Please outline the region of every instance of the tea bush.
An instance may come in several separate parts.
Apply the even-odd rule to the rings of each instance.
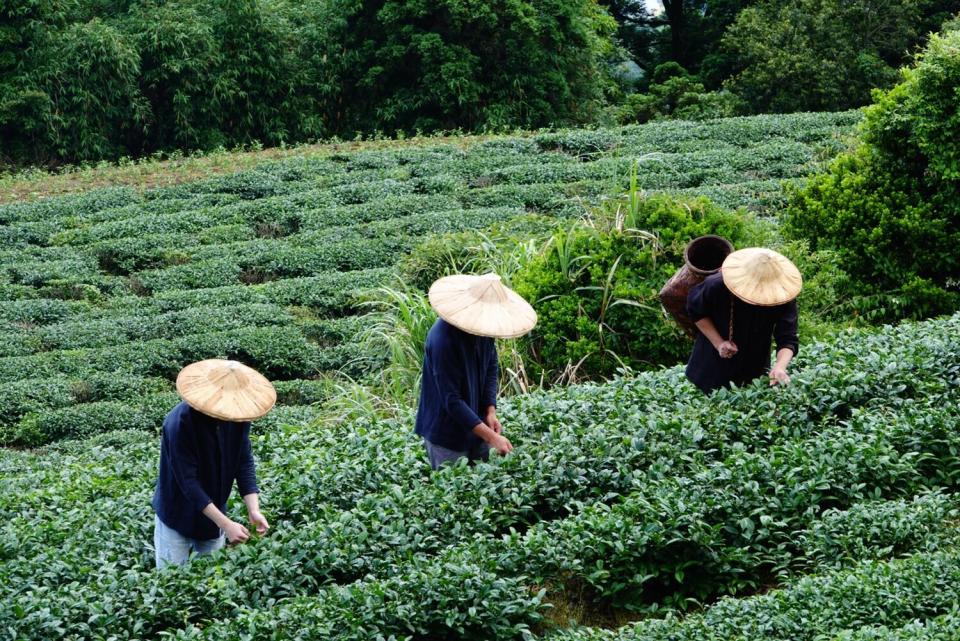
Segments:
[[[960,360],[955,337],[960,317],[873,332],[849,333],[830,345],[811,345],[790,389],[770,390],[759,384],[721,394],[715,403],[684,383],[678,370],[516,398],[501,409],[509,435],[517,445],[514,455],[472,468],[457,465],[430,476],[421,449],[409,440],[409,415],[382,422],[360,421],[319,430],[307,427],[254,430],[264,505],[275,527],[268,536],[168,573],[150,569],[148,502],[157,442],[126,433],[56,447],[45,453],[3,453],[1,491],[0,594],[11,606],[0,612],[0,628],[26,639],[66,636],[153,636],[161,631],[229,638],[248,632],[270,639],[273,621],[301,621],[306,631],[343,630],[344,635],[359,634],[337,604],[367,609],[362,624],[400,635],[407,620],[436,636],[458,634],[458,622],[478,621],[470,609],[490,591],[512,586],[500,595],[523,615],[502,618],[505,638],[514,638],[517,624],[533,625],[540,619],[540,596],[527,587],[539,576],[556,595],[563,579],[578,576],[615,596],[623,577],[634,577],[638,554],[660,554],[667,577],[708,551],[706,568],[743,590],[772,563],[817,571],[836,562],[816,555],[825,537],[862,536],[861,552],[879,558],[923,548],[927,560],[950,550],[949,531],[941,541],[928,528],[953,508],[935,497],[909,504],[877,503],[877,497],[909,497],[931,486],[956,484],[954,417]],[[893,589],[907,602],[937,597],[915,585],[876,583],[862,589],[872,608]],[[705,586],[691,568],[676,593]],[[893,514],[900,524],[874,536],[871,526]],[[99,537],[75,537],[78,524],[97,529]],[[65,491],[78,469],[86,470],[75,490]],[[829,508],[851,507],[842,524]],[[458,567],[484,580],[462,581]],[[669,545],[671,531],[690,543]],[[646,523],[662,523],[661,539]],[[55,557],[41,553],[51,545],[59,546]]]
[[[960,613],[953,611],[944,615],[923,621],[910,622],[899,628],[865,626],[856,631],[845,631],[837,637],[840,641],[948,641],[960,635]]]
[[[933,554],[921,553],[902,560],[890,561],[866,561],[848,570],[805,578],[788,588],[745,599],[724,599],[701,614],[690,615],[681,620],[673,617],[634,624],[618,630],[578,630],[557,633],[548,637],[551,641],[626,641],[637,640],[720,641],[744,641],[761,638],[777,641],[812,641],[823,638],[833,638],[851,629],[859,631],[865,621],[880,621],[889,626],[906,625],[912,621],[950,614],[960,596],[956,592],[960,557],[954,549]]]

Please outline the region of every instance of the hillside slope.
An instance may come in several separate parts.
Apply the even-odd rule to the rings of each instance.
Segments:
[[[355,292],[388,282],[392,266],[428,234],[486,227],[536,215],[551,218],[578,217],[590,201],[618,191],[635,165],[641,189],[693,195],[704,194],[730,207],[745,206],[761,212],[781,198],[781,180],[796,180],[843,146],[843,138],[860,116],[853,112],[727,119],[705,123],[665,122],[607,130],[584,130],[409,146],[314,153],[268,162],[243,172],[143,191],[132,185],[108,187],[57,198],[0,206],[0,438],[0,443],[27,445],[128,427],[154,429],[175,398],[170,382],[182,365],[205,357],[230,357],[245,360],[279,382],[282,408],[270,421],[304,420],[314,412],[308,405],[322,397],[323,386],[310,379],[333,369],[358,374],[364,355],[353,340],[357,330]]]
[[[515,449],[512,455],[474,468],[459,466],[431,474],[407,420],[353,422],[322,430],[306,425],[262,432],[254,438],[265,510],[274,526],[269,535],[173,572],[152,569],[150,497],[158,453],[157,438],[148,431],[124,431],[28,452],[0,452],[0,639],[151,638],[168,631],[186,639],[302,639],[437,638],[507,640],[565,625],[575,605],[590,622],[608,612],[652,613],[656,619],[608,638],[726,638],[730,630],[747,638],[814,639],[867,625],[899,626],[948,613],[958,597],[960,568],[955,529],[957,488],[960,405],[960,316],[871,332],[848,332],[827,344],[807,346],[790,388],[769,388],[762,382],[707,399],[685,380],[679,368],[598,385],[577,386],[515,398],[501,409]],[[723,600],[700,615],[677,619],[687,608],[725,595],[747,597]],[[585,629],[570,638],[594,638]],[[547,603],[566,607],[555,615]]]

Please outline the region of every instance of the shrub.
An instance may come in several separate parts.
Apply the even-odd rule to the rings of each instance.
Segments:
[[[52,299],[37,299],[25,298],[20,300],[6,301],[0,301],[0,319],[12,323],[32,325],[43,325],[62,321],[75,316],[80,316],[91,308],[86,302],[67,301]]]
[[[510,282],[514,273],[526,262],[541,240],[546,238],[558,223],[554,218],[530,215],[517,217],[502,223],[495,224],[483,230],[452,232],[431,236],[417,245],[400,261],[398,268],[405,285],[426,292],[435,280],[446,275],[461,273],[471,273],[476,274],[494,272],[500,275],[505,281]]]
[[[703,199],[681,200],[660,196],[644,199],[636,192],[625,202],[621,199],[607,205],[611,211],[603,215],[595,226],[576,225],[557,231],[543,253],[512,278],[516,290],[535,305],[540,321],[527,341],[527,369],[535,378],[544,375],[551,379],[571,367],[579,377],[594,378],[612,375],[621,366],[643,369],[681,361],[690,348],[677,327],[662,314],[657,295],[663,284],[682,263],[682,253],[688,241],[703,234],[719,234],[739,245],[748,233],[745,216],[728,212]]]
[[[273,383],[278,395],[278,402],[286,406],[297,405],[312,405],[323,401],[335,394],[335,386],[332,379],[322,379],[306,380],[301,379],[286,381],[277,381]]]
[[[166,393],[140,399],[138,403],[132,404],[128,401],[108,401],[88,403],[56,410],[28,415],[19,423],[10,442],[21,445],[36,446],[60,439],[85,437],[104,432],[132,429],[153,431],[159,428],[166,413],[180,401],[175,393]]]
[[[903,81],[889,92],[876,94],[876,103],[867,110],[858,147],[833,161],[828,172],[815,177],[803,188],[793,190],[787,214],[787,231],[794,236],[809,239],[812,249],[831,248],[840,253],[845,269],[858,278],[865,304],[854,312],[879,320],[907,317],[921,317],[951,311],[960,306],[960,251],[960,144],[960,122],[955,95],[960,88],[960,29],[933,36],[913,68],[903,70]]]
[[[837,566],[870,558],[877,558],[925,549],[932,550],[951,542],[956,532],[943,530],[943,523],[957,518],[957,504],[953,498],[939,492],[917,496],[910,500],[884,501],[868,501],[845,510],[832,509],[823,513],[817,523],[799,538],[804,557],[809,563],[820,566]]]
[[[745,641],[761,638],[771,641],[815,641],[823,638],[863,641],[936,641],[954,638],[951,631],[956,629],[956,621],[942,620],[947,636],[923,636],[921,625],[908,622],[952,611],[960,597],[955,586],[960,577],[960,558],[954,550],[933,554],[919,553],[908,558],[891,562],[866,561],[848,570],[807,577],[788,587],[745,599],[724,599],[697,614],[685,618],[652,619],[628,625],[616,631],[582,629],[559,633],[550,637],[554,641]],[[867,620],[919,628],[918,635],[891,636],[881,635],[847,635],[850,630],[859,630]],[[938,619],[929,623],[933,630],[938,630]]]

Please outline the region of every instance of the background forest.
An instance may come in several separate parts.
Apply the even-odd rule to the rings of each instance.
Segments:
[[[695,119],[759,113],[849,109],[869,103],[871,87],[890,88],[897,80],[897,71],[960,6],[951,0],[779,0],[665,1],[656,6],[636,0],[497,0],[479,3],[462,0],[9,0],[0,7],[0,165],[76,163],[185,150],[204,150],[257,143],[269,146],[322,139],[457,130],[472,132],[593,124],[624,124],[673,117]]]

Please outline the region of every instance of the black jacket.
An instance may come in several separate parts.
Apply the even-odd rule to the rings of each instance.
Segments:
[[[152,505],[161,521],[185,537],[202,540],[218,538],[221,530],[201,511],[211,502],[224,513],[234,480],[242,496],[258,492],[249,434],[250,424],[222,421],[208,416],[181,402],[165,418],[163,426],[158,479]]]
[[[725,339],[729,337],[730,307],[733,303],[733,342],[738,346],[738,353],[730,359],[723,359],[705,336],[698,334],[686,371],[687,377],[704,392],[708,393],[732,383],[741,386],[769,372],[771,357],[771,341],[775,341],[777,349],[788,348],[797,354],[799,346],[797,327],[798,310],[796,301],[769,307],[749,304],[732,295],[724,284],[720,273],[708,277],[689,291],[686,310],[693,322],[709,317],[718,331]]]

